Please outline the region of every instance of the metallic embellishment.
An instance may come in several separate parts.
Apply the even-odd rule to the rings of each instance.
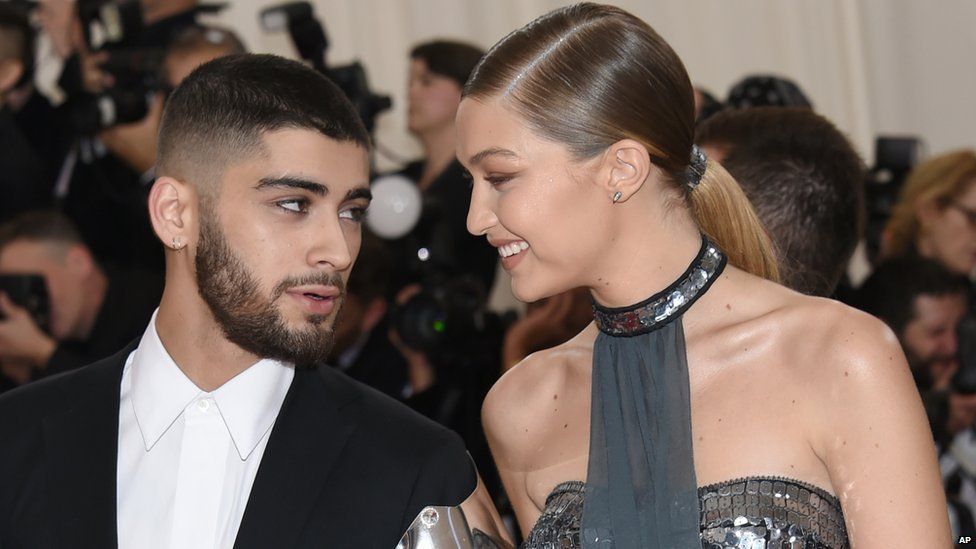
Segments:
[[[707,169],[707,158],[703,151],[696,145],[692,145],[689,165],[686,170],[686,183],[689,188],[689,191],[695,189],[700,183]]]
[[[804,482],[783,477],[756,476],[731,480],[698,488],[702,549],[783,549],[787,548],[820,549],[849,549],[849,543],[840,502],[826,491]],[[523,544],[521,549],[573,549],[581,547],[579,533],[585,489],[584,482],[570,481],[559,484],[547,499],[544,511]]]
[[[620,191],[616,191],[613,196],[612,199],[612,203],[616,203],[620,200],[622,196],[622,192]]]
[[[617,308],[605,308],[593,302],[594,317],[600,330],[609,335],[630,337],[654,331],[680,315],[690,307],[698,297],[702,295],[723,270],[727,261],[725,255],[703,235],[701,248],[696,258],[681,277],[664,290],[633,306]]]

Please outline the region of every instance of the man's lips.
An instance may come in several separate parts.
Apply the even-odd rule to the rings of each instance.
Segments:
[[[331,286],[302,286],[289,289],[286,293],[299,303],[305,309],[312,314],[327,315],[333,311],[337,300],[340,295],[338,288]]]

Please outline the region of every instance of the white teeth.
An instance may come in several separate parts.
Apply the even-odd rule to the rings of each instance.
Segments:
[[[498,249],[499,255],[504,258],[520,253],[520,252],[528,249],[529,245],[524,241],[520,241],[501,246]]]

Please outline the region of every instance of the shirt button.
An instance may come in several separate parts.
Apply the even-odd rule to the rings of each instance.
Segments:
[[[197,407],[199,411],[205,413],[210,409],[211,405],[211,400],[207,399],[198,400]]]

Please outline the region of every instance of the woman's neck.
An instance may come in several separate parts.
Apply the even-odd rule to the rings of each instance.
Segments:
[[[425,164],[418,185],[423,190],[429,187],[433,182],[456,158],[456,136],[454,126],[453,125],[425,133],[419,136],[425,153]]]
[[[627,202],[615,205],[620,210],[614,212],[619,229],[613,242],[608,243],[609,253],[589,285],[593,296],[598,304],[608,307],[624,307],[638,303],[668,287],[682,275],[696,258],[701,248],[701,235],[700,230],[687,211],[682,208],[676,208],[665,214],[657,216],[648,216],[648,210],[644,204]]]

